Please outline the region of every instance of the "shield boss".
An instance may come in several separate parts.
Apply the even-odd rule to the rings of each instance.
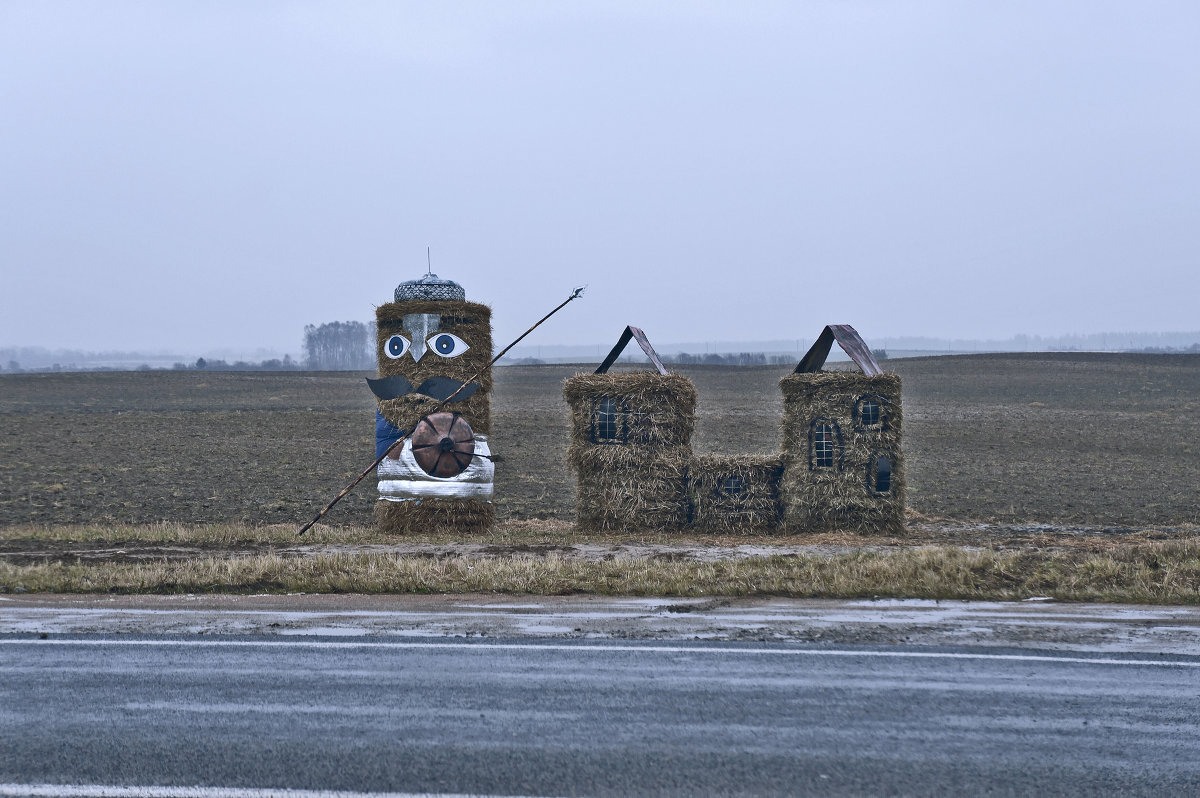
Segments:
[[[418,465],[431,476],[446,478],[460,474],[470,465],[475,447],[473,431],[469,424],[459,413],[439,412],[424,417],[416,425],[411,441],[412,454]]]

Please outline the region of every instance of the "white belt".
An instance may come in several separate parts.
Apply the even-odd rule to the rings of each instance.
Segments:
[[[493,494],[494,465],[488,457],[472,457],[470,465],[458,475],[444,478],[432,476],[424,471],[413,457],[410,439],[405,439],[399,458],[385,457],[376,470],[379,477],[378,489],[381,498],[394,501],[428,498],[474,498],[490,500]],[[490,455],[486,436],[476,435],[474,453],[478,455]]]

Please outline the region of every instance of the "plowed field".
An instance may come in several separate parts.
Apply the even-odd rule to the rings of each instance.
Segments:
[[[196,522],[299,523],[307,520],[373,459],[373,397],[357,373],[117,372],[0,376],[0,524]],[[919,516],[967,521],[1138,528],[1200,523],[1200,356],[1050,354],[961,356],[887,361],[903,377],[910,511]],[[493,451],[504,458],[496,467],[498,519],[572,519],[574,484],[565,465],[566,407],[561,394],[561,380],[581,369],[569,365],[498,368],[494,396]],[[779,447],[780,367],[681,367],[697,383],[700,399],[695,447],[698,453],[768,453]],[[370,477],[326,518],[330,524],[370,525],[375,485]]]

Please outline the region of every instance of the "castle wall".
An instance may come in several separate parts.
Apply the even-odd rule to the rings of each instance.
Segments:
[[[754,455],[707,455],[694,457],[687,476],[691,524],[699,531],[718,533],[746,532],[768,534],[778,531],[782,520],[780,485],[783,469],[783,458],[777,454],[768,456]]]

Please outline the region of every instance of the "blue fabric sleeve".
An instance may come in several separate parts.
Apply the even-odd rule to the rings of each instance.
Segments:
[[[376,413],[375,433],[376,443],[376,458],[382,457],[389,447],[405,434],[404,432],[384,418],[377,408]]]

